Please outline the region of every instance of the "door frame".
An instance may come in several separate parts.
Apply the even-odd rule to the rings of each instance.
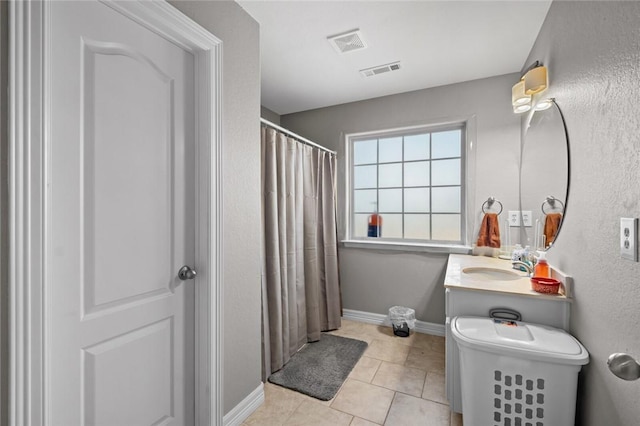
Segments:
[[[9,424],[14,425],[50,425],[48,417],[49,385],[48,378],[48,336],[46,332],[47,298],[46,263],[49,253],[47,234],[49,223],[48,199],[50,90],[49,57],[51,51],[49,37],[50,17],[48,0],[29,1],[11,0],[9,7],[9,191],[9,375]],[[221,174],[222,140],[222,42],[165,1],[136,1],[116,2],[98,0],[193,54],[195,59],[196,185],[196,266],[197,270],[195,312],[195,418],[198,425],[222,425],[222,399],[222,184]]]

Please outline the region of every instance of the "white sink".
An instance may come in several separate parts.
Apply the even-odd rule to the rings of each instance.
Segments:
[[[486,267],[467,267],[462,269],[463,273],[471,275],[475,279],[487,281],[509,281],[518,280],[526,276],[512,271],[494,268]]]

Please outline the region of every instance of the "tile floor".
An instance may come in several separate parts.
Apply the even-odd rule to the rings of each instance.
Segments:
[[[451,412],[447,403],[445,393],[445,346],[444,337],[415,333],[405,339],[394,336],[391,328],[346,320],[343,320],[341,329],[330,333],[337,335],[359,339],[367,342],[369,346],[335,397],[329,401],[321,401],[270,383],[265,383],[265,403],[246,420],[243,425],[265,425],[366,426],[373,425],[406,426],[462,426],[462,415]]]

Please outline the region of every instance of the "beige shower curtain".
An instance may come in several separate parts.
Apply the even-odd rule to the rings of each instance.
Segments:
[[[265,378],[285,365],[291,356],[306,343],[319,340],[321,331],[339,328],[341,319],[341,301],[338,272],[335,202],[336,160],[335,155],[302,143],[270,127],[262,127],[262,177],[264,246],[262,287],[263,309],[263,350]]]

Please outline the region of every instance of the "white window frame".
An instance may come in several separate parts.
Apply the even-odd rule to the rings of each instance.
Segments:
[[[476,131],[475,116],[456,118],[406,127],[351,133],[345,134],[344,157],[345,176],[344,197],[344,238],[341,242],[346,247],[416,251],[469,254],[471,250],[469,235],[473,229],[472,216],[470,212],[470,207],[474,202],[474,179],[469,178],[475,173],[475,137]],[[353,226],[353,145],[355,141],[377,138],[382,138],[427,132],[445,131],[456,128],[462,128],[461,173],[461,241],[457,243],[436,242],[429,240],[391,239],[367,237],[354,237]]]

